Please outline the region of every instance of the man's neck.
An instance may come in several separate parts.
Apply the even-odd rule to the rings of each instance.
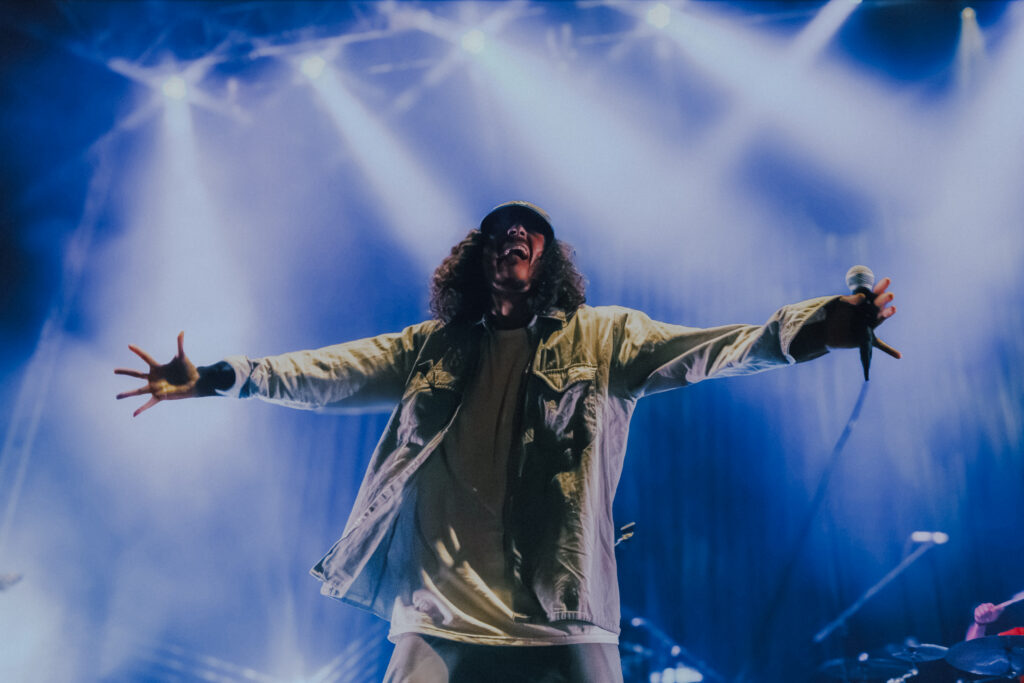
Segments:
[[[532,320],[533,315],[529,308],[526,293],[493,292],[490,316],[493,325],[499,329],[512,329],[524,327]]]

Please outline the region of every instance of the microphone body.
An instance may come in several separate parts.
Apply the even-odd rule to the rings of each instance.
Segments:
[[[858,265],[850,268],[846,275],[846,283],[852,294],[863,294],[867,303],[872,303],[876,295],[872,288],[875,281],[875,277],[872,271],[866,266]],[[865,382],[868,381],[872,350],[875,341],[873,329],[871,322],[866,320],[859,347]]]

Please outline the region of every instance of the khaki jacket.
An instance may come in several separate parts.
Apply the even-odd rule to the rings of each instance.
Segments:
[[[620,630],[612,503],[622,468],[630,418],[639,397],[713,378],[754,373],[826,353],[821,343],[794,359],[789,347],[804,325],[823,319],[827,297],[783,307],[763,325],[734,325],[697,329],[654,321],[642,312],[620,307],[583,307],[569,315],[557,310],[534,319],[527,329],[536,349],[524,382],[518,441],[511,456],[506,512],[511,570],[535,594],[548,620],[583,620],[615,633]],[[322,592],[389,618],[395,592],[382,581],[393,525],[414,475],[440,444],[458,412],[464,387],[474,370],[481,335],[488,333],[485,324],[446,325],[430,320],[393,333],[323,348],[252,360],[238,355],[227,359],[237,372],[232,394],[308,409],[362,409],[395,405],[388,426],[371,459],[342,536],[310,572],[323,582]]]

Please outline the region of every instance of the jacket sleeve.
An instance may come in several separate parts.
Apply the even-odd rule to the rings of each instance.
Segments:
[[[244,356],[229,356],[225,360],[235,370],[235,382],[231,388],[217,393],[242,398],[256,397],[269,402],[309,410],[358,411],[391,408],[399,401],[419,350],[437,323],[430,321],[409,327],[402,331],[330,346],[315,350],[298,351],[253,360]]]
[[[619,320],[610,381],[625,394],[634,398],[692,384],[710,378],[749,374],[814,358],[827,353],[820,329],[826,313],[825,306],[837,297],[820,297],[780,308],[764,325],[732,325],[703,329],[686,327],[655,321],[642,312],[626,309]],[[798,344],[793,344],[799,333],[816,329],[814,334],[802,334]]]

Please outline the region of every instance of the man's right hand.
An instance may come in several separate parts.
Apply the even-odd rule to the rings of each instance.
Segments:
[[[977,606],[974,611],[974,621],[978,624],[988,624],[994,622],[1001,614],[1003,610],[992,603],[984,603]]]
[[[113,373],[146,380],[147,384],[140,388],[118,394],[116,398],[120,399],[147,394],[151,394],[150,399],[133,413],[134,417],[161,401],[198,397],[196,385],[199,379],[199,372],[185,354],[183,346],[184,331],[177,336],[178,354],[167,364],[158,364],[150,355],[133,345],[129,345],[129,349],[140,357],[149,367],[149,372],[142,372],[126,368],[116,368]]]
[[[975,608],[974,613],[974,620],[970,625],[965,636],[965,640],[971,640],[986,636],[987,625],[995,621],[1001,614],[1004,609],[992,603],[982,603]]]

